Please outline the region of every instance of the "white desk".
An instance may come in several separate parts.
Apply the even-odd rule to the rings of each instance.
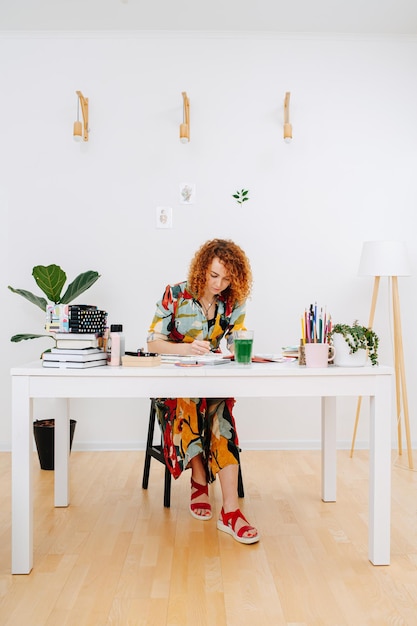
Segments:
[[[34,398],[60,398],[64,409],[55,416],[55,506],[69,506],[69,403],[71,398],[216,397],[322,397],[322,500],[336,501],[336,396],[368,396],[370,403],[370,456],[368,552],[369,560],[375,565],[388,565],[390,560],[391,426],[391,391],[393,371],[391,367],[374,367],[307,369],[296,364],[254,364],[247,368],[237,367],[233,362],[227,365],[185,368],[168,365],[146,368],[101,367],[84,370],[44,369],[39,361],[12,370],[12,574],[28,574],[33,566],[33,499],[32,476],[33,452],[33,424],[32,407]]]

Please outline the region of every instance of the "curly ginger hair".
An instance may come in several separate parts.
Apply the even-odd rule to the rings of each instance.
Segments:
[[[230,302],[241,304],[245,301],[251,292],[252,284],[252,273],[250,263],[242,249],[231,240],[217,239],[213,239],[203,244],[195,254],[190,264],[188,279],[188,285],[194,296],[198,299],[203,296],[207,278],[207,273],[214,258],[218,258],[224,265],[230,278],[230,285],[224,290],[222,295]]]

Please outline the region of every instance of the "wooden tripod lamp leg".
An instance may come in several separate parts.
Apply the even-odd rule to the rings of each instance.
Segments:
[[[371,328],[373,327],[375,313],[378,294],[380,281],[380,276],[375,276],[371,305],[369,321],[368,327]],[[350,456],[352,459],[356,438],[357,430],[360,414],[362,396],[358,397],[356,414],[353,434],[351,446]]]
[[[394,368],[395,374],[396,406],[397,431],[398,449],[398,454],[402,456],[402,437],[401,414],[401,389],[400,352],[401,336],[399,330],[399,303],[395,294],[394,281],[392,281],[392,296],[393,318],[394,346]]]
[[[354,457],[353,456],[354,448],[356,439],[357,431],[358,424],[360,415],[362,398],[360,395],[358,398],[357,405],[355,421],[353,434],[352,438],[350,454],[350,458]]]
[[[404,413],[404,418],[408,456],[409,467],[413,470],[413,460],[410,431],[409,421],[408,400],[406,384],[405,367],[402,334],[399,296],[398,285],[398,277],[393,275],[392,280],[393,302],[394,324],[394,331],[395,349],[396,363],[395,372],[399,379],[396,383],[397,387],[397,410],[401,403],[401,391],[402,393],[402,401]],[[400,426],[400,413],[398,413],[398,423]]]

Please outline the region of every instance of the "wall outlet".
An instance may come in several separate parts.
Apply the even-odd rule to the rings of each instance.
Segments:
[[[172,219],[172,207],[156,207],[156,228],[172,228],[173,224]]]

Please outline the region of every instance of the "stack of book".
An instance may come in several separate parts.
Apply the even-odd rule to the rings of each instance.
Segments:
[[[43,354],[43,366],[53,368],[65,368],[69,369],[74,368],[78,369],[95,367],[107,365],[107,355],[99,345],[99,335],[95,333],[55,333],[56,347]]]
[[[286,347],[282,347],[282,356],[285,357],[294,358],[298,358],[298,346],[284,346]]]

